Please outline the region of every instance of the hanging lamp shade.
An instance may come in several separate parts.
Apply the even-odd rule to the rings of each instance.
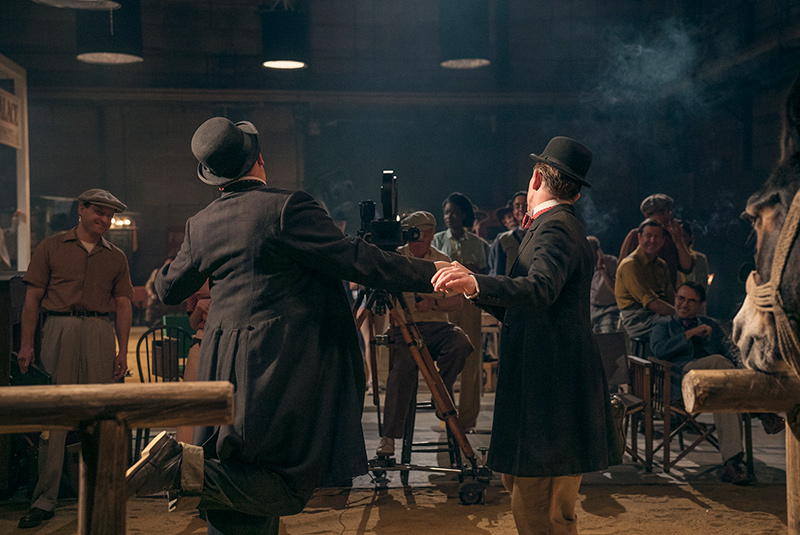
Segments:
[[[490,65],[488,50],[489,26],[489,5],[488,0],[439,0],[439,29],[441,56],[441,66],[445,68],[458,69],[471,69]]]
[[[53,7],[62,8],[69,8],[83,10],[103,10],[116,9],[120,7],[120,2],[109,0],[32,0],[36,3]]]
[[[122,64],[139,62],[143,61],[142,50],[141,11],[140,0],[123,0],[119,9],[107,11],[76,11],[76,27],[77,59],[83,62],[99,64]]]
[[[307,16],[302,11],[274,9],[261,11],[262,29],[262,63],[264,67],[275,69],[299,69],[307,66],[309,54],[309,33]]]

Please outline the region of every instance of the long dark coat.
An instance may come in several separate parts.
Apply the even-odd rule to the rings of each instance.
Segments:
[[[492,435],[487,465],[494,471],[525,477],[544,477],[585,473],[606,468],[613,453],[614,436],[607,385],[600,356],[592,334],[590,322],[590,288],[593,271],[592,255],[582,227],[571,205],[561,204],[536,218],[521,242],[518,255],[508,277],[477,275],[480,292],[477,303],[503,322]]]
[[[366,457],[361,422],[365,385],[365,376],[354,323],[341,280],[351,280],[371,287],[424,292],[432,291],[430,279],[435,271],[433,263],[385,252],[361,240],[344,236],[320,205],[307,193],[286,191],[261,185],[225,194],[187,221],[184,242],[174,261],[163,268],[156,280],[156,292],[166,304],[177,304],[201,287],[206,278],[211,278],[211,303],[201,350],[199,380],[227,380],[235,385],[235,423],[229,427],[205,428],[194,436],[198,444],[214,438],[219,459],[231,458],[264,466],[282,476],[289,485],[304,490],[366,473]]]

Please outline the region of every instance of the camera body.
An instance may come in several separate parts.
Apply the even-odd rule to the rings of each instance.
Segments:
[[[393,170],[383,170],[381,192],[382,218],[376,220],[376,204],[372,199],[359,202],[361,225],[358,235],[366,241],[373,244],[386,251],[395,252],[397,248],[408,242],[417,240],[420,234],[417,228],[402,229],[397,210],[398,201],[397,192],[397,178]]]

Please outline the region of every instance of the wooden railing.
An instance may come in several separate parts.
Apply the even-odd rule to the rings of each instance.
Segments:
[[[175,383],[29,386],[0,388],[0,433],[34,432],[52,429],[80,429],[82,433],[79,496],[78,532],[83,535],[125,534],[127,497],[125,478],[130,441],[128,429],[140,427],[168,427],[182,425],[226,424],[233,422],[233,386],[227,382],[173,382]]]

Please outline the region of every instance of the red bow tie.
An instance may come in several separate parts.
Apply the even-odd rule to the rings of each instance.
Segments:
[[[554,205],[540,210],[534,213],[532,217],[526,213],[523,217],[521,224],[521,228],[528,229],[531,225],[534,219],[535,219],[542,214],[552,209],[558,205]]]

